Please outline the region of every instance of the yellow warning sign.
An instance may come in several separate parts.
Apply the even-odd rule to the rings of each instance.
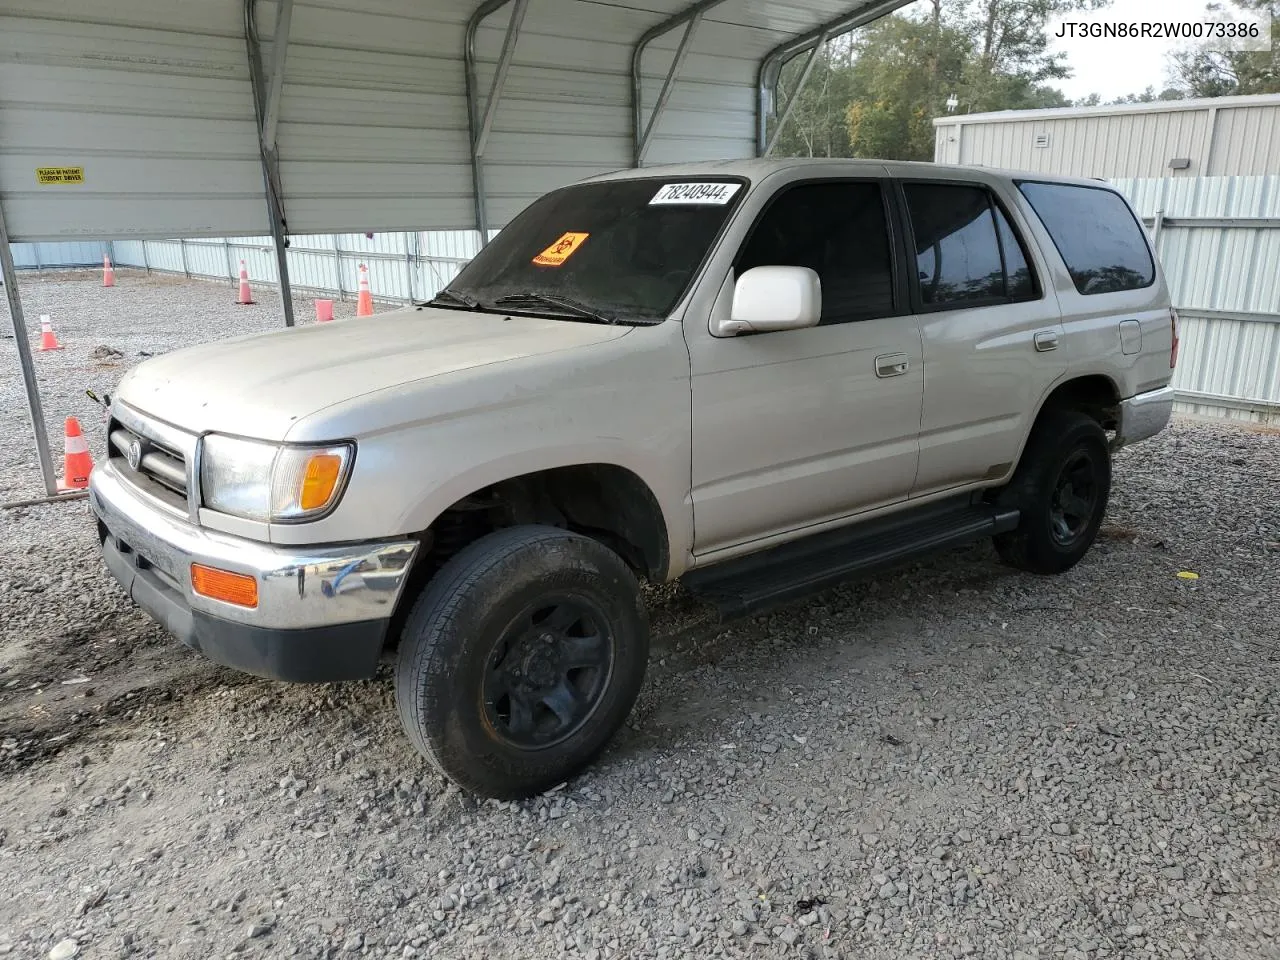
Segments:
[[[533,264],[541,266],[560,266],[588,239],[589,233],[567,232],[561,236],[558,240],[533,259]]]
[[[36,167],[36,181],[41,185],[74,184],[84,184],[84,167]]]

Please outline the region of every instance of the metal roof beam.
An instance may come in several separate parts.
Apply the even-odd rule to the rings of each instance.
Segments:
[[[767,126],[768,118],[772,111],[771,103],[781,69],[790,60],[801,53],[818,48],[828,39],[850,31],[907,5],[912,0],[870,0],[842,15],[806,33],[783,42],[771,50],[761,61],[757,78],[757,124],[756,147],[757,155],[764,156],[770,148]]]
[[[810,51],[805,65],[784,111],[778,120],[765,148],[762,155],[766,157],[771,155],[784,128],[789,120],[810,77],[813,68],[827,38],[825,33]]]
[[[684,60],[688,53],[694,33],[704,13],[725,0],[698,0],[685,9],[645,32],[633,47],[631,67],[633,119],[633,160],[636,167],[641,166],[659,119],[665,108]],[[651,42],[682,25],[686,25],[686,29],[666,77],[657,102],[648,123],[644,123],[643,112],[642,61],[644,52]]]
[[[256,25],[256,0],[243,0],[244,30],[256,122],[258,130],[259,150],[270,229],[274,244],[285,327],[294,327],[294,310],[287,258],[288,245],[277,151],[274,141],[275,125],[278,120],[279,90],[275,92],[276,100],[270,142],[266,136],[270,93],[265,75]],[[292,0],[279,0],[276,29],[276,46],[273,55],[276,76],[272,77],[272,85],[282,84]]]
[[[495,75],[491,84],[483,115],[479,110],[476,41],[479,28],[486,18],[506,5],[512,0],[485,0],[470,16],[466,25],[463,50],[464,74],[476,228],[480,234],[481,248],[488,243],[489,235],[486,192],[482,156],[514,53],[515,43],[522,25],[527,7],[527,0],[516,0]]]
[[[528,0],[515,0],[504,42],[495,74],[492,81],[479,132],[474,145],[474,153],[482,159],[498,105],[514,55],[516,43],[528,8]]]
[[[282,92],[285,64],[287,56],[293,4],[293,0],[279,0],[277,8],[277,18],[272,48],[272,71],[265,98],[265,114],[262,127],[262,141],[267,150],[274,151],[276,146],[276,134],[279,117],[279,106]]]

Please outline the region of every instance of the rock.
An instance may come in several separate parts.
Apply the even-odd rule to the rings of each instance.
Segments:
[[[364,938],[361,932],[355,932],[347,937],[343,944],[343,951],[349,953],[356,953],[362,951],[364,944]]]
[[[749,928],[747,923],[740,919],[732,921],[732,932],[734,936],[740,937],[745,936]]]
[[[1160,871],[1165,878],[1173,880],[1180,881],[1185,879],[1185,871],[1183,867],[1179,865],[1164,868]]]
[[[1054,834],[1060,836],[1066,836],[1070,834],[1070,828],[1068,824],[1059,822],[1052,824],[1051,829]]]
[[[251,924],[248,928],[246,935],[248,939],[255,939],[263,937],[270,933],[272,929],[271,925],[259,922]]]
[[[787,927],[780,932],[778,938],[789,946],[793,946],[800,938],[801,934],[799,930],[793,927]]]
[[[47,960],[69,960],[74,957],[79,953],[79,946],[76,940],[67,938],[57,943],[49,952]]]
[[[897,895],[898,891],[897,885],[892,881],[888,881],[881,886],[878,893],[879,898],[887,900]]]
[[[554,923],[556,918],[555,912],[548,907],[544,909],[537,914],[537,918],[541,924],[546,925]]]
[[[1133,924],[1126,927],[1124,931],[1125,935],[1130,938],[1134,938],[1142,936],[1145,932],[1145,928],[1141,925]]]
[[[1194,919],[1206,919],[1207,915],[1203,908],[1195,903],[1192,902],[1188,903],[1183,903],[1180,908],[1183,914],[1188,917]]]
[[[673,935],[682,939],[688,936],[690,931],[689,925],[685,922],[681,920],[676,920],[673,925]]]

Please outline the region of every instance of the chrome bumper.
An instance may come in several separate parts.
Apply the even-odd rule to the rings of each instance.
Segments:
[[[1174,400],[1174,390],[1170,386],[1142,393],[1121,401],[1119,423],[1112,445],[1114,449],[1148,439],[1164,430],[1170,421]]]
[[[389,619],[396,607],[419,543],[412,541],[364,543],[335,546],[281,548],[206,530],[191,523],[186,517],[153,502],[129,483],[109,461],[91,472],[89,502],[114,550],[132,567],[158,582],[154,585],[195,613],[247,626],[279,630],[295,630]],[[254,576],[258,584],[258,606],[252,610],[197,595],[191,588],[190,569],[192,562]]]

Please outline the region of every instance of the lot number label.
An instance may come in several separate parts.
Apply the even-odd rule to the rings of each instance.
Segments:
[[[726,205],[740,188],[741,184],[736,183],[710,182],[708,183],[677,183],[664,185],[650,201],[650,205]]]

